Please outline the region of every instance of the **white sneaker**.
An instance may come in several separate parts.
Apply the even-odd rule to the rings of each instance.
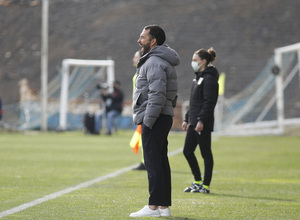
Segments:
[[[162,209],[159,208],[159,209],[161,216],[163,216],[170,217],[171,215],[170,208]]]
[[[161,215],[160,211],[158,209],[156,210],[151,210],[147,204],[146,206],[137,212],[131,213],[129,217],[142,217],[146,216],[155,217],[160,217]]]

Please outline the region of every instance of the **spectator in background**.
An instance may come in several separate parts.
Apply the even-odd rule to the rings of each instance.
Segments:
[[[124,95],[120,87],[121,85],[120,81],[115,81],[113,85],[113,91],[112,93],[108,93],[107,89],[103,88],[101,90],[101,96],[103,100],[105,103],[105,111],[107,122],[107,135],[111,135],[114,122],[114,119],[120,115],[121,115],[123,109],[123,105]],[[95,120],[95,133],[100,133],[101,128],[102,124],[103,113],[99,115],[96,115]]]
[[[216,57],[216,53],[212,47],[208,50],[202,49],[196,51],[193,55],[191,64],[194,71],[195,75],[192,85],[190,98],[189,109],[185,116],[184,122],[182,124],[182,129],[187,132],[184,145],[183,153],[190,167],[194,177],[194,181],[191,186],[186,188],[183,192],[202,193],[210,193],[210,189],[209,187],[211,182],[213,169],[213,157],[211,147],[211,132],[213,131],[214,123],[214,111],[218,97],[218,82],[219,74],[217,69],[212,64]],[[200,147],[201,154],[204,160],[204,177],[202,182],[202,179],[200,169],[194,152],[198,144]]]
[[[142,158],[141,162],[138,167],[137,167],[132,170],[145,170],[144,160],[143,155],[143,150],[141,142],[141,125],[137,125],[137,127],[132,138],[130,142],[130,145],[133,149],[136,154],[138,154],[138,150],[140,147],[141,151]],[[133,62],[133,66],[136,67],[141,57],[141,51],[139,50],[137,51],[136,51],[134,55],[132,60]],[[135,73],[132,80],[133,82],[133,90],[134,92],[135,85],[136,73]]]

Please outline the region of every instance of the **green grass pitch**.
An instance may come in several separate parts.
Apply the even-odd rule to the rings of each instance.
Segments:
[[[189,167],[182,153],[169,157],[172,174],[172,203],[171,211],[173,216],[165,219],[181,220],[186,219],[300,219],[300,136],[265,136],[263,137],[217,137],[213,143],[213,151],[215,164],[210,194],[201,194],[183,193],[183,189],[191,184],[193,180]],[[134,131],[118,131],[118,133],[110,137],[102,135],[98,136],[89,136],[79,132],[51,133],[0,133],[0,213],[51,194],[124,168],[139,163],[141,159],[141,155],[136,156],[128,145]],[[79,189],[13,214],[3,217],[3,219],[129,219],[129,214],[142,208],[148,202],[148,193],[147,176],[145,171],[130,171],[117,176],[94,184],[86,188]],[[171,133],[169,137],[169,153],[182,148],[185,137],[185,133]],[[198,147],[196,152],[202,172],[203,170],[203,161]]]

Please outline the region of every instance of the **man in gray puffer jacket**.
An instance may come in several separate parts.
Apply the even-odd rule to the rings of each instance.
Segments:
[[[168,152],[168,142],[167,138],[173,122],[174,108],[176,104],[177,94],[177,76],[174,66],[179,65],[179,56],[173,49],[163,44],[166,38],[163,29],[156,25],[148,25],[143,30],[138,41],[139,45],[142,47],[141,51],[143,55],[140,60],[137,66],[137,76],[135,82],[135,88],[133,98],[133,119],[135,124],[142,124],[142,141],[143,145],[145,166],[148,174],[149,196],[148,206],[135,213],[131,213],[130,217],[154,216],[152,217],[167,216],[172,216],[169,207],[171,204],[171,173],[167,154]]]

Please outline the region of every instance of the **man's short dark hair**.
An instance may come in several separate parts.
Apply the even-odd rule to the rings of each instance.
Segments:
[[[122,83],[118,80],[115,80],[114,83],[120,86],[121,84]]]
[[[150,30],[149,33],[152,37],[153,38],[155,38],[157,42],[157,45],[161,45],[165,42],[166,38],[165,32],[164,31],[160,26],[156,25],[148,25],[143,29],[148,30],[148,29]]]

